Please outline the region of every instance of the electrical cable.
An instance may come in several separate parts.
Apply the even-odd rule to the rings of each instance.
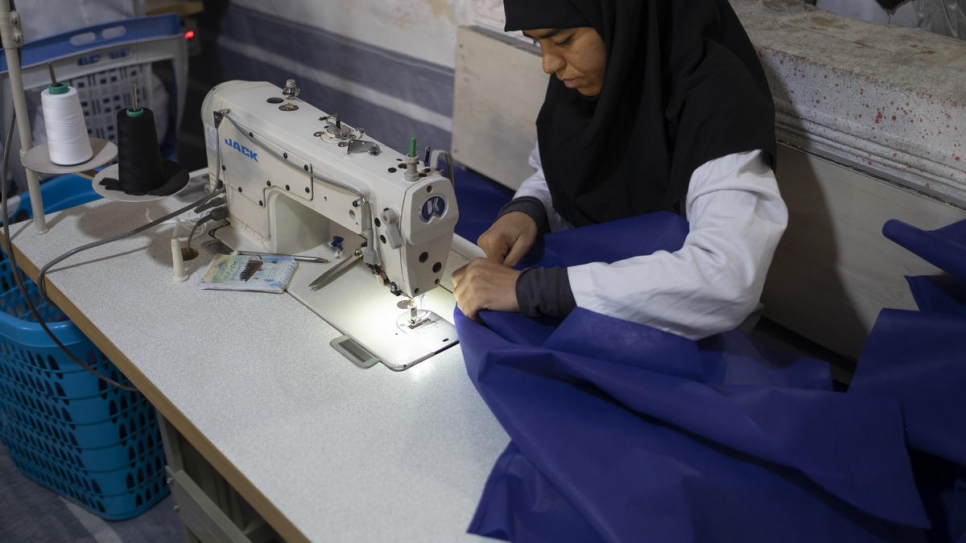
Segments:
[[[226,219],[229,215],[228,210],[223,207],[217,207],[211,210],[206,216],[196,221],[194,226],[190,232],[185,249],[190,249],[192,240],[199,226],[208,221],[218,221]]]
[[[3,221],[3,250],[8,256],[13,277],[28,309],[34,319],[57,346],[76,364],[99,379],[124,390],[137,391],[135,387],[123,384],[99,372],[88,364],[78,359],[56,336],[43,319],[30,297],[25,284],[23,283],[13,250],[10,236],[7,203],[6,183],[1,181],[6,179],[12,138],[17,116],[14,113],[4,141],[2,159],[0,163],[0,211],[7,219]],[[218,189],[191,204],[133,230],[71,250],[45,265],[38,274],[37,286],[44,300],[53,304],[47,295],[45,286],[44,275],[51,266],[77,253],[134,235],[166,221],[205,203],[223,192],[223,189]]]
[[[48,270],[53,266],[78,253],[126,238],[142,232],[176,217],[181,214],[193,209],[224,192],[224,188],[220,188],[196,201],[150,222],[129,231],[78,247],[63,254],[50,261],[39,270],[37,283],[41,294],[45,300],[50,301],[47,295],[45,277]]]
[[[74,362],[97,378],[121,389],[132,391],[139,391],[135,387],[123,384],[109,377],[102,374],[88,364],[79,360],[56,336],[49,328],[31,299],[21,276],[12,247],[9,230],[9,220],[3,220],[4,250],[8,257],[11,268],[11,273],[29,311],[35,320],[58,347]],[[0,180],[6,180],[9,159],[10,145],[16,120],[16,114],[14,113],[11,120],[11,124],[4,141],[2,161],[0,168]],[[0,206],[4,217],[8,217],[6,187],[6,183],[0,183]]]
[[[8,255],[11,273],[29,311],[33,318],[56,345],[62,351],[76,364],[97,378],[120,389],[138,392],[137,388],[117,381],[101,373],[90,365],[82,361],[70,351],[50,329],[31,299],[16,262],[10,235],[9,224],[10,220],[7,202],[7,175],[11,145],[16,124],[16,112],[13,112],[8,130],[3,142],[2,160],[0,158],[0,213],[2,213],[2,227],[3,237],[1,249]],[[37,285],[43,299],[55,307],[47,295],[44,275],[51,266],[77,253],[134,235],[173,218],[196,207],[203,205],[220,194],[224,189],[215,190],[193,203],[167,215],[131,231],[77,248],[58,257],[43,267],[38,274]],[[137,55],[139,59],[139,40],[136,40]],[[18,55],[22,58],[22,50],[18,49]]]

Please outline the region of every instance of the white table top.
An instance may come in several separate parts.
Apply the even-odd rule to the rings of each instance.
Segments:
[[[392,372],[381,364],[360,370],[328,344],[340,334],[289,295],[203,290],[194,282],[211,257],[205,254],[186,264],[193,277],[183,284],[172,281],[170,241],[173,225],[164,225],[127,239],[78,254],[48,271],[48,288],[55,301],[112,360],[159,410],[286,539],[321,541],[453,541],[476,538],[465,533],[490,470],[509,439],[469,381],[458,346],[403,372]],[[20,265],[35,278],[37,269],[70,249],[134,228],[200,196],[197,192],[189,198],[174,197],[140,204],[102,200],[48,216],[49,232],[38,236],[29,221],[10,226]]]

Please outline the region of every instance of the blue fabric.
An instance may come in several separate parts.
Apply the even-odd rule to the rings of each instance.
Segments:
[[[461,204],[459,210],[460,214],[455,230],[457,234],[465,239],[475,242],[482,233],[487,230],[497,217],[500,210],[513,196],[514,191],[482,176],[471,170],[459,167],[454,167],[454,187],[457,201]]]
[[[906,278],[918,308],[924,312],[949,314],[962,316],[966,317],[966,281],[960,280],[952,276],[943,275],[941,276],[919,276]]]
[[[900,402],[907,429],[907,438],[911,446],[966,466],[966,423],[963,419],[966,414],[966,317],[909,311],[883,309],[863,350],[850,391],[854,395],[890,395]]]
[[[469,530],[480,535],[515,541],[711,541],[774,542],[956,541],[963,537],[963,480],[956,479],[966,446],[953,419],[964,411],[963,363],[949,352],[949,338],[965,331],[947,314],[949,327],[929,327],[934,333],[912,348],[925,360],[913,382],[904,377],[906,351],[870,343],[849,393],[832,392],[826,363],[767,350],[737,331],[694,342],[641,325],[578,309],[561,322],[535,321],[517,314],[482,312],[483,324],[455,315],[468,375],[513,441],[495,465]],[[676,215],[659,213],[546,236],[539,264],[565,266],[590,261],[607,261],[681,247],[688,225]],[[907,445],[923,449],[934,477],[917,476]],[[910,324],[892,315],[872,336],[889,337]],[[946,462],[940,470],[933,457]]]
[[[957,277],[961,280],[966,281],[966,221],[960,221],[936,230],[930,231],[923,230],[898,220],[889,220],[883,227],[883,235],[903,247],[911,251],[924,260]]]
[[[852,389],[855,394],[890,394],[899,400],[907,428],[908,443],[917,450],[913,456],[921,494],[933,523],[932,540],[966,542],[966,428],[961,419],[966,410],[966,305],[966,221],[960,221],[939,229],[927,231],[894,219],[883,226],[883,235],[946,272],[938,275],[906,277],[919,311],[883,310],[879,316],[862,353]]]

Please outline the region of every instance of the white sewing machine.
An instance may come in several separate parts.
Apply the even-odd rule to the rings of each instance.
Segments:
[[[345,335],[331,344],[364,368],[379,360],[394,370],[402,370],[456,343],[455,328],[438,314],[452,314],[453,297],[439,288],[459,214],[452,182],[433,168],[441,154],[435,151],[428,164],[420,162],[413,149],[404,156],[365,136],[363,132],[299,99],[295,81],[289,80],[284,89],[265,82],[230,81],[217,86],[208,93],[202,108],[211,185],[225,184],[229,226],[217,230],[214,236],[234,250],[317,257],[329,262],[301,262],[288,291]]]

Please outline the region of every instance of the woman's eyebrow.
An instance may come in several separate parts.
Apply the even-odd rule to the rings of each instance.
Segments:
[[[550,29],[540,32],[530,32],[524,31],[523,34],[528,37],[535,40],[547,39],[557,35],[562,32],[563,29]]]

